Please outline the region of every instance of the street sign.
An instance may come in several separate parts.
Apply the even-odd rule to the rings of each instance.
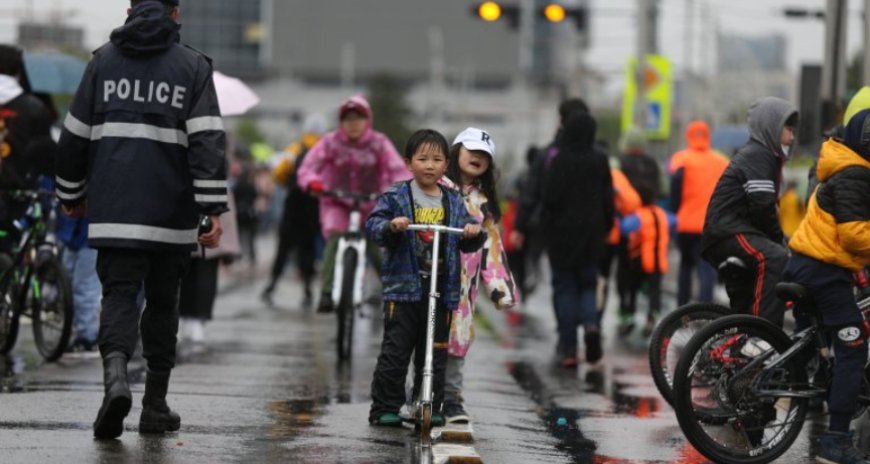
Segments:
[[[673,88],[671,65],[668,59],[660,55],[647,55],[643,78],[646,107],[645,129],[647,137],[651,140],[666,140],[670,137]],[[621,127],[623,134],[634,125],[635,103],[637,96],[636,74],[637,64],[636,57],[630,57],[626,69],[626,83],[623,104]]]

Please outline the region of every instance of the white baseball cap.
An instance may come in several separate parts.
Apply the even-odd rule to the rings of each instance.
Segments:
[[[484,151],[494,158],[496,154],[496,149],[495,144],[491,137],[486,131],[473,127],[469,127],[462,131],[454,140],[453,145],[461,143],[466,149]]]

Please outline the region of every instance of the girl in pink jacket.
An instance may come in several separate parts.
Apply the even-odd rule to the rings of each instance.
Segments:
[[[298,171],[297,182],[302,189],[316,194],[325,191],[341,191],[357,193],[380,193],[396,182],[409,179],[410,175],[403,160],[387,137],[372,128],[372,114],[370,105],[364,97],[357,95],[344,102],[340,107],[338,113],[340,124],[338,129],[325,135],[308,153]],[[331,296],[334,278],[335,260],[339,235],[347,231],[352,201],[321,196],[320,201],[320,219],[322,234],[327,239],[322,274],[322,294],[317,312],[331,312],[334,307]],[[362,216],[363,224],[374,205],[374,201],[362,204]],[[376,252],[376,248],[369,246],[369,251]]]
[[[448,157],[449,161],[447,176],[443,181],[452,184],[461,189],[468,211],[484,228],[487,233],[487,241],[478,252],[461,254],[462,271],[460,301],[458,307],[452,314],[448,351],[443,412],[447,422],[466,423],[470,420],[462,405],[462,391],[464,358],[474,338],[474,312],[479,289],[483,290],[498,309],[514,308],[519,300],[519,291],[508,266],[498,226],[501,214],[495,188],[495,145],[488,133],[477,128],[466,128],[455,140]]]

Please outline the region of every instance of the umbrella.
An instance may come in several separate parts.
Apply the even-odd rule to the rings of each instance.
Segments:
[[[87,64],[82,60],[73,56],[55,52],[41,52],[39,53],[25,53],[24,62],[31,89],[34,93],[65,94],[74,94],[77,90]]]
[[[219,72],[215,71],[213,77],[219,104],[222,116],[233,116],[242,115],[255,106],[260,103],[260,98],[244,83],[239,79],[227,76]]]

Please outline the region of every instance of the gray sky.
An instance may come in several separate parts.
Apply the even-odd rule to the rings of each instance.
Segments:
[[[816,9],[824,8],[825,0],[709,0],[712,7],[711,21],[696,21],[695,43],[702,43],[701,30],[709,31],[711,27],[719,27],[722,32],[755,36],[783,33],[788,41],[787,65],[796,72],[802,63],[821,62],[824,42],[823,22],[815,19],[787,20],[780,13],[785,6],[801,6]],[[122,0],[0,0],[0,42],[9,42],[15,39],[15,27],[18,21],[31,7],[38,19],[57,17],[67,18],[70,23],[84,27],[86,31],[86,45],[93,49],[105,41],[112,29],[123,23],[126,13],[126,2]],[[633,14],[637,0],[590,0],[594,8],[592,46],[587,54],[586,62],[596,68],[615,73],[622,71],[626,59],[635,49],[635,18]],[[660,43],[661,51],[675,62],[677,69],[681,69],[684,55],[683,43],[686,0],[661,0]],[[863,35],[860,13],[863,7],[863,1],[849,0],[849,56],[860,49]],[[702,61],[700,47],[696,45],[695,69],[700,70]],[[437,1],[458,1],[471,2],[471,0],[432,0]],[[693,0],[697,3],[708,0]]]

